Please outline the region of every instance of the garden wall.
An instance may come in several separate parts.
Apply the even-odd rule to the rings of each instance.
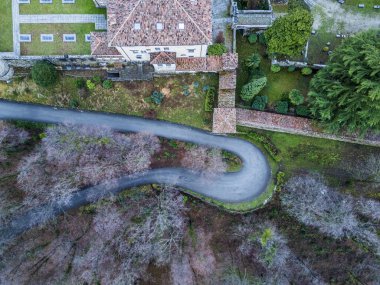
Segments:
[[[259,111],[242,109],[236,109],[236,115],[237,125],[267,130],[287,133],[334,140],[361,144],[373,146],[380,146],[380,135],[368,135],[362,139],[358,136],[345,134],[343,135],[336,135],[327,133],[315,126],[311,119],[304,118]]]

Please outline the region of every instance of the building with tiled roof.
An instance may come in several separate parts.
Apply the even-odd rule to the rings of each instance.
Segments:
[[[147,61],[156,60],[153,64],[158,71],[173,70],[176,66],[176,59],[185,58],[205,58],[208,45],[212,44],[212,0],[107,0],[107,19],[108,29],[105,35],[103,34],[93,37],[100,38],[107,45],[113,56],[115,48],[124,59],[130,61]],[[92,55],[97,56],[98,52],[93,49],[97,46],[92,43]],[[99,45],[103,50],[107,49]]]

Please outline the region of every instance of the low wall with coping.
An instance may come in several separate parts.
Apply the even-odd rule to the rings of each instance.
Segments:
[[[358,136],[346,134],[338,135],[327,133],[316,127],[311,119],[279,114],[238,108],[236,111],[236,115],[237,125],[279,132],[301,135],[313,137],[360,144],[380,147],[380,135],[367,135],[366,137],[362,138]]]

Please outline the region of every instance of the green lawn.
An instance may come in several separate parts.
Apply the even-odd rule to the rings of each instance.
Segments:
[[[76,4],[63,4],[61,0],[53,0],[53,4],[42,4],[37,0],[31,0],[29,4],[20,4],[20,14],[106,14],[106,9],[101,9],[96,7],[93,0],[76,0]]]
[[[288,72],[287,68],[283,68],[280,72],[274,73],[270,71],[271,61],[265,56],[265,46],[257,43],[255,44],[250,44],[247,39],[247,37],[243,37],[240,33],[237,33],[237,51],[239,55],[239,64],[237,82],[237,90],[236,94],[240,94],[242,86],[248,82],[250,76],[249,73],[249,69],[245,67],[244,62],[245,58],[253,53],[259,53],[262,57],[260,68],[265,74],[268,80],[267,86],[263,89],[259,95],[268,95],[270,105],[279,100],[287,98],[287,93],[293,89],[298,89],[305,95],[307,95],[309,83],[311,76],[303,76],[298,69],[294,72]],[[237,101],[240,105],[242,102],[239,96],[237,96]]]
[[[12,26],[13,28],[12,19],[12,0],[1,0],[0,3],[0,52],[12,52],[13,50],[13,31]]]
[[[61,55],[65,54],[74,55],[89,55],[91,52],[90,43],[85,41],[85,34],[89,34],[91,31],[95,31],[95,24],[48,24],[50,25],[42,24],[20,24],[20,33],[32,34],[32,42],[28,43],[21,43],[21,55]],[[54,42],[40,42],[40,34],[54,34]],[[75,33],[77,38],[75,42],[64,42],[61,35]]]
[[[329,50],[332,51],[339,45],[340,45],[343,39],[341,38],[337,38],[335,33],[327,32],[323,30],[318,30],[316,34],[311,36],[309,41],[308,58],[308,62],[311,64],[325,64],[328,60],[329,57],[328,52],[323,51],[323,47],[329,47]],[[327,45],[328,42],[331,45]]]

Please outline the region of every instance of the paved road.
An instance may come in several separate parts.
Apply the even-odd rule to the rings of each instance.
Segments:
[[[153,169],[137,175],[123,177],[115,182],[109,191],[115,193],[131,187],[151,183],[176,185],[203,195],[220,201],[233,203],[249,201],[257,197],[266,190],[271,175],[271,171],[265,156],[257,147],[244,140],[217,135],[197,129],[186,126],[163,121],[150,120],[137,117],[95,112],[88,112],[66,109],[58,109],[46,106],[11,102],[0,100],[0,119],[13,119],[52,123],[68,123],[107,126],[115,130],[130,132],[146,132],[162,137],[179,140],[226,150],[238,155],[244,164],[240,172],[230,173],[225,173],[213,180],[204,179],[201,175],[182,168],[171,168]],[[104,193],[105,185],[100,185],[77,192],[67,205],[57,205],[53,207],[56,214],[84,205],[101,197]],[[32,212],[12,222],[12,226],[2,230],[2,239],[5,235],[10,238],[16,234],[21,233],[32,226]]]

